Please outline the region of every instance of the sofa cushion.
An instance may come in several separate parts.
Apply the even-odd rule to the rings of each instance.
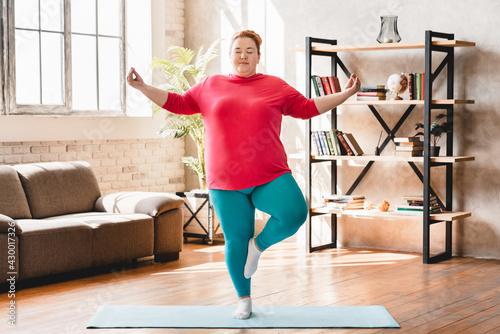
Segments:
[[[0,165],[0,213],[15,219],[31,218],[30,208],[29,208],[25,193],[18,175],[16,171],[12,166]]]
[[[184,200],[180,197],[173,194],[154,192],[139,192],[130,191],[126,192],[118,192],[100,197],[96,202],[96,210],[115,213],[143,213],[155,217],[163,213],[180,207],[184,204]]]
[[[18,173],[25,192],[33,218],[42,218],[72,213],[92,211],[96,201],[100,196],[100,192],[97,180],[89,164],[85,162],[52,162],[48,163],[42,163],[19,165],[14,166]]]
[[[88,268],[92,265],[92,254],[91,254],[93,238],[92,228],[86,224],[77,221],[65,220],[53,221],[45,220],[25,219],[15,221],[22,229],[22,234],[18,235],[19,241],[18,246],[20,259],[19,266],[19,274],[21,279],[25,279],[81,269]]]
[[[153,255],[154,243],[154,221],[151,216],[143,214],[117,214],[97,212],[85,212],[47,218],[46,221],[70,221],[74,223],[81,223],[85,224],[91,228],[93,237],[92,258],[92,265],[96,266],[127,261],[133,259]]]

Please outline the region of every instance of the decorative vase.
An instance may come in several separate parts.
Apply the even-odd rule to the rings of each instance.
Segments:
[[[430,149],[430,156],[433,157],[438,157],[439,155],[440,150],[440,146],[431,146]]]
[[[392,15],[387,16],[381,16],[381,28],[377,40],[380,43],[396,43],[402,40],[399,34],[397,28],[397,22],[398,16]]]

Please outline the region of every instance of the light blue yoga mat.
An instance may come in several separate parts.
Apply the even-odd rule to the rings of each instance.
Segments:
[[[102,305],[97,311],[87,328],[400,328],[398,324],[383,306],[254,306],[251,317],[246,320],[237,320],[231,316],[236,306],[162,306]]]

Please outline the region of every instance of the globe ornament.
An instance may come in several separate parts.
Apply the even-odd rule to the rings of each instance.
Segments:
[[[402,98],[398,95],[404,93],[408,87],[408,79],[405,73],[404,72],[400,74],[393,74],[389,76],[387,83],[387,87],[390,93],[394,95],[395,96],[391,99],[394,100],[402,100]]]

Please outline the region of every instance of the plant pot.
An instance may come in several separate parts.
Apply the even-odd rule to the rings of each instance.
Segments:
[[[437,157],[439,156],[440,148],[439,146],[431,146],[430,149],[430,156],[433,157]]]

